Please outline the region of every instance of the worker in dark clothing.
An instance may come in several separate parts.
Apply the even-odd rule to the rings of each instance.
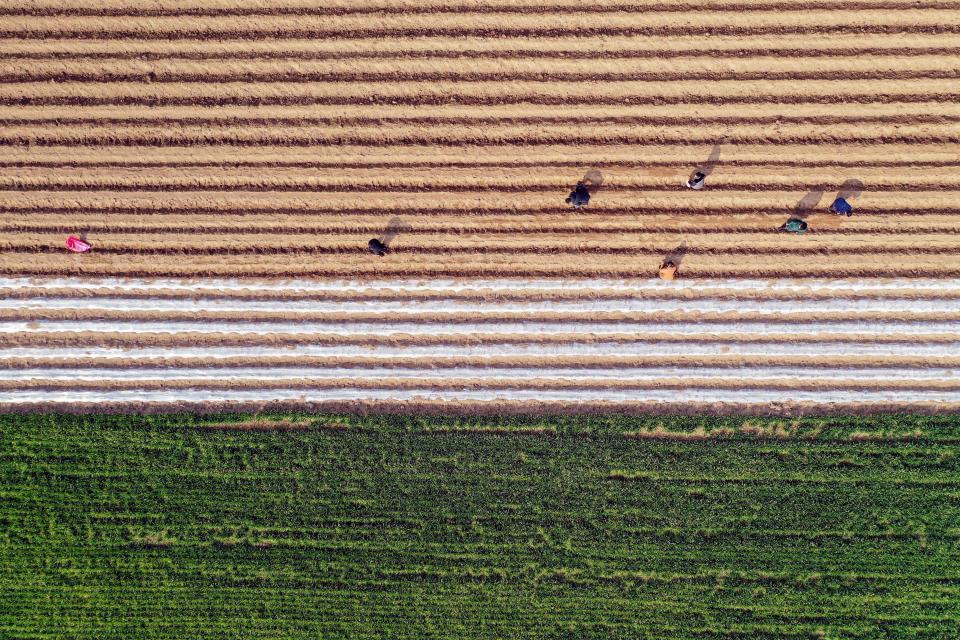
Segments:
[[[780,231],[798,233],[804,233],[808,228],[808,224],[800,218],[791,218],[783,225],[778,230]]]
[[[829,209],[830,211],[840,215],[852,216],[853,208],[844,198],[838,197],[831,205]]]
[[[670,281],[676,279],[677,275],[678,265],[674,260],[669,259],[665,259],[661,264],[658,272],[660,279]]]
[[[584,182],[582,180],[576,184],[574,189],[565,200],[566,204],[571,204],[576,209],[577,209],[588,204],[590,199],[590,194],[588,189]]]
[[[705,184],[706,174],[700,171],[693,174],[686,184],[687,187],[694,190],[702,190]]]
[[[378,239],[375,238],[368,241],[368,250],[373,253],[379,256],[383,256],[389,252],[387,245],[382,242]]]

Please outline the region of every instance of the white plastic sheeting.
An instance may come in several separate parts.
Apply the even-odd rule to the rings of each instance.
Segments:
[[[651,402],[667,409],[689,403],[768,405],[785,401],[826,405],[841,403],[898,405],[960,402],[960,391],[884,389],[883,384],[949,380],[957,374],[943,358],[960,359],[960,321],[926,319],[930,313],[951,314],[960,310],[960,280],[792,280],[774,281],[544,280],[290,281],[73,279],[0,278],[0,309],[17,310],[24,319],[0,321],[0,335],[26,341],[0,348],[0,381],[24,381],[24,389],[0,391],[0,403],[196,402],[421,400],[444,401]],[[610,356],[656,358],[736,357],[739,367],[683,365],[612,367],[599,363],[579,368],[550,363],[553,358],[574,358],[583,363]],[[571,391],[528,386],[551,381],[655,381],[698,380],[684,389],[623,390],[614,388]],[[284,387],[284,381],[334,379],[373,382],[406,381],[414,389],[348,388],[306,390]],[[169,390],[111,390],[111,382],[196,381],[196,388]],[[122,347],[99,343],[105,334],[165,336],[163,345]],[[609,312],[637,314],[631,322],[543,320],[537,317]],[[587,294],[573,299],[504,301],[496,293],[534,291]],[[39,316],[59,310],[104,311],[105,320],[45,320]],[[762,386],[773,379],[823,383],[823,390],[777,391]],[[272,382],[278,389],[202,389],[210,381]],[[55,390],[35,388],[39,383],[71,380],[104,385],[103,390]],[[405,293],[431,292],[429,299],[376,301],[350,298],[353,293],[369,297],[386,292],[401,299]],[[222,320],[163,319],[162,313],[220,311]],[[310,294],[312,299],[254,300],[230,293]],[[489,358],[539,357],[537,366],[490,366]],[[188,333],[228,337],[240,344],[223,346],[192,343]],[[810,358],[810,366],[771,366],[760,359],[779,356]],[[159,313],[162,317],[150,321],[108,319],[113,312]],[[479,387],[468,390],[439,390],[436,380],[466,380]],[[830,389],[832,381],[862,382],[874,388],[862,391]],[[430,367],[430,358],[463,358],[457,367]],[[394,358],[424,358],[424,367],[391,366]],[[365,344],[314,344],[310,341],[361,337]],[[484,382],[517,380],[516,389],[483,389]],[[245,321],[245,313],[276,312],[276,320]],[[630,295],[627,299],[589,297],[600,289]],[[296,336],[301,344],[271,346],[268,340]],[[367,313],[363,321],[336,319],[330,314]],[[698,288],[721,292],[713,297],[686,297]],[[306,313],[314,317],[304,322],[283,318],[284,313]],[[339,358],[362,359],[363,367],[342,367]],[[40,361],[67,358],[69,364],[41,368]],[[510,312],[529,315],[521,321],[497,319]],[[224,366],[225,358],[244,358],[243,367]],[[441,337],[452,344],[405,343]],[[712,389],[716,382],[735,383],[740,389]],[[188,366],[166,367],[174,358],[191,360]],[[83,295],[58,297],[55,291],[67,288]],[[703,322],[702,315],[722,315],[723,322]],[[121,361],[126,366],[95,366],[107,359]],[[559,341],[538,344],[533,338],[556,336]],[[828,319],[839,312],[854,317],[838,321]],[[449,315],[449,321],[431,322],[428,317]],[[263,357],[272,360],[253,366],[248,360]],[[763,321],[738,320],[745,313]],[[903,357],[922,361],[905,367]],[[885,321],[884,314],[897,314],[897,320]],[[873,366],[884,359],[891,359],[889,366]],[[27,298],[10,294],[29,290]]]

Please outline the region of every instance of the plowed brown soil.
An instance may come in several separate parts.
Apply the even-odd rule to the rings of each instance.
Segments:
[[[960,274],[960,250],[956,246],[960,153],[960,9],[943,1],[753,0],[708,3],[603,0],[592,3],[492,0],[480,3],[283,0],[276,3],[199,0],[171,4],[105,0],[79,5],[33,0],[0,9],[0,269],[3,275],[280,276],[569,276],[653,274],[662,256],[684,240],[690,246],[682,267],[686,276],[943,276]],[[568,188],[592,166],[605,172],[604,184],[586,209],[575,213],[562,204]],[[854,178],[865,184],[850,220],[823,213],[844,182]],[[398,215],[407,229],[393,240],[394,252],[380,260],[364,252],[367,239],[381,235]],[[704,192],[688,192],[681,183],[709,157],[715,144],[721,155]],[[71,256],[62,248],[65,234],[85,232],[96,249],[88,256]],[[774,232],[795,213],[807,218],[812,230],[804,238]],[[807,210],[797,206],[811,191],[823,194]]]
[[[960,383],[902,371],[960,366],[951,300],[960,299],[960,286],[933,278],[960,278],[960,5],[942,0],[595,0],[418,0],[222,0],[61,2],[28,0],[0,7],[0,278],[38,277],[5,285],[0,312],[0,391],[20,394],[14,408],[44,407],[45,391],[82,411],[92,391],[107,391],[99,408],[135,408],[132,391],[159,391],[166,408],[216,408],[189,402],[189,389],[231,393],[242,406],[472,412],[656,411],[658,390],[756,390],[765,398],[834,391],[832,411],[902,407],[933,412],[953,406]],[[53,370],[158,367],[383,369],[380,377],[217,379],[74,379]],[[334,401],[334,390],[406,392],[484,390],[502,400],[512,391],[608,392],[620,401],[433,402],[407,393],[408,401]],[[554,379],[533,370],[677,367],[661,377]],[[210,278],[295,279],[312,277],[350,280],[342,287],[221,288]],[[354,323],[388,321],[376,302],[409,302],[406,330],[377,334]],[[104,282],[96,290],[83,288],[82,277],[194,278],[196,289]],[[591,169],[604,175],[588,206],[575,211],[563,202],[571,187]],[[398,369],[503,368],[501,378],[404,376]],[[665,256],[679,256],[681,287],[648,285]],[[561,283],[475,283],[472,288],[446,287],[440,279],[563,278]],[[821,369],[822,379],[772,372],[752,381],[736,372],[761,367]],[[763,409],[786,414],[818,410],[815,393]],[[845,191],[856,210],[851,218],[832,215],[826,207]],[[84,235],[94,250],[77,256],[63,247],[68,234]],[[695,392],[680,410],[742,410],[737,405],[707,406]],[[683,182],[703,166],[710,172],[704,191],[687,190]],[[801,236],[777,231],[791,217],[803,217],[811,228]],[[592,281],[565,288],[573,278],[630,278],[635,287]],[[391,251],[381,258],[366,251],[370,238],[383,238]],[[343,310],[282,304],[286,302],[349,302]],[[632,334],[628,322],[663,323],[654,333]],[[761,282],[785,277],[822,279],[784,287]],[[730,377],[697,376],[700,367],[729,368]],[[564,332],[538,333],[537,325],[570,321]],[[516,310],[498,304],[551,302],[549,306]],[[598,322],[622,324],[618,333],[592,330]],[[849,283],[857,277],[899,278],[892,282]],[[263,355],[216,348],[276,348]],[[377,357],[376,348],[399,348],[400,357]],[[430,285],[389,288],[401,278]],[[510,356],[511,345],[543,346]],[[790,321],[805,329],[785,339]],[[169,304],[133,306],[151,297]],[[811,307],[776,305],[806,299]]]

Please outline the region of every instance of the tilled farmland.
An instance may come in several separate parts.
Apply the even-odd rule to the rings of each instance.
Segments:
[[[7,408],[295,406],[429,411],[690,411],[941,410],[960,406],[960,307],[960,205],[960,10],[952,2],[880,0],[665,2],[488,0],[481,3],[282,0],[275,3],[97,1],[80,6],[30,0],[0,9],[0,404]],[[602,175],[587,207],[574,210],[563,199],[579,179]],[[84,237],[94,249],[77,255],[63,248],[68,234]],[[839,217],[826,209],[840,194],[849,197],[855,213]],[[705,190],[688,190],[683,184],[700,167],[709,167]],[[655,279],[665,258],[679,264],[678,281]],[[810,225],[803,235],[779,231],[791,217]],[[367,252],[370,237],[390,245],[385,257]]]

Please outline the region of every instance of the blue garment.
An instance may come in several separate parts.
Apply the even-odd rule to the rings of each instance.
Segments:
[[[830,210],[838,214],[852,214],[853,208],[845,199],[841,198],[837,198],[833,203],[830,208]]]
[[[568,197],[567,202],[571,204],[576,208],[589,204],[590,195],[588,190],[584,184],[580,183],[575,186],[575,188]]]

